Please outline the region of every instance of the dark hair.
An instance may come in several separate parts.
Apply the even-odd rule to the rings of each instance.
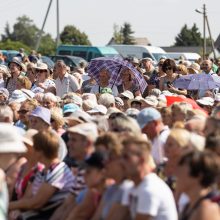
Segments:
[[[175,72],[177,71],[177,67],[175,61],[171,59],[166,59],[163,63],[162,68],[163,72],[166,72],[166,68],[169,67],[171,67],[174,73]]]
[[[208,150],[206,150],[202,152],[198,151],[194,151],[187,154],[183,155],[178,164],[180,166],[184,165],[188,165],[189,169],[189,175],[192,177],[196,178],[200,178],[200,185],[205,188],[206,188],[212,185],[216,181],[219,176],[220,172],[220,161],[218,156],[214,153]]]
[[[49,159],[53,159],[57,157],[58,156],[59,142],[59,137],[54,133],[56,132],[50,131],[41,131],[34,135],[33,137],[33,141],[34,145],[33,146],[36,151],[40,151],[43,152],[44,156]]]
[[[215,134],[217,133],[211,133],[211,134],[207,136],[206,141],[205,148],[210,150],[218,154],[219,151],[220,153],[220,135],[219,133]]]

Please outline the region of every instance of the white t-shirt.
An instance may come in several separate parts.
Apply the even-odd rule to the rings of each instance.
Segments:
[[[148,215],[152,216],[152,220],[176,220],[178,219],[176,207],[172,192],[166,184],[154,173],[148,174],[138,186],[134,186],[130,191],[127,197],[123,197],[122,204],[129,207],[132,219],[135,219],[136,215],[139,214]]]
[[[98,85],[94,85],[91,90],[91,93],[98,94],[96,93],[100,93],[100,92],[102,88],[103,87],[101,87]],[[107,86],[107,87],[112,89],[113,96],[118,96],[118,90],[116,86],[110,87],[112,86]]]
[[[160,135],[155,138],[154,139],[152,142],[152,153],[151,151],[154,160],[156,164],[160,164],[164,162],[164,146],[168,137],[170,133],[170,128],[169,130],[168,126],[165,126],[163,130],[161,131]]]

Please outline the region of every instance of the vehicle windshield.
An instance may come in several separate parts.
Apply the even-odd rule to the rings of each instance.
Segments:
[[[163,53],[152,53],[156,60],[159,61],[161,57],[165,57],[167,55]]]

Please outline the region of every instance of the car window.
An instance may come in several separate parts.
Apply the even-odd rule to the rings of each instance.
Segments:
[[[72,55],[75,56],[81,57],[85,59],[87,59],[87,52],[85,51],[73,51]]]
[[[66,50],[61,50],[57,53],[60,55],[71,55],[71,51],[69,50],[70,51]]]

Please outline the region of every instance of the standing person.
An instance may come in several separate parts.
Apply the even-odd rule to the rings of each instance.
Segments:
[[[3,220],[9,219],[7,218],[8,206],[8,193],[6,181],[5,176],[5,174],[10,168],[12,166],[16,163],[19,158],[20,154],[25,152],[26,148],[22,142],[22,138],[21,137],[18,133],[15,127],[7,123],[0,123],[0,176],[0,219]]]
[[[32,88],[33,86],[36,81],[35,65],[36,64],[30,63],[28,63],[27,65],[27,69],[26,76],[28,77],[32,84]]]
[[[10,76],[5,83],[6,83],[5,86],[8,89],[10,96],[15,89],[16,91],[16,85],[18,77],[22,74],[22,69],[23,71],[22,63],[17,59],[19,58],[13,58],[11,62],[8,63],[11,74],[11,78]]]
[[[78,83],[76,78],[68,73],[67,71],[67,67],[65,63],[61,60],[58,60],[55,65],[56,71],[58,75],[58,76],[55,80],[56,88],[56,92],[57,96],[62,97],[66,94],[70,92],[75,92],[79,90],[80,88],[79,84]]]
[[[146,134],[149,139],[151,140],[152,144],[152,155],[154,159],[156,164],[160,164],[164,162],[164,146],[165,144],[170,131],[168,126],[164,126],[161,115],[159,111],[151,107],[148,108],[146,108],[141,111],[140,112],[137,117],[137,120],[141,129],[142,129],[142,133]]]
[[[177,184],[177,189],[181,192],[186,193],[189,198],[189,203],[185,207],[180,215],[180,220],[216,220],[220,220],[220,215],[219,208],[218,204],[212,201],[212,194],[213,186],[217,181],[219,176],[220,170],[220,161],[218,157],[215,153],[207,151],[201,152],[195,151],[182,156],[176,169]]]
[[[112,92],[115,97],[118,96],[118,90],[116,86],[114,85],[113,87],[109,85],[110,78],[110,74],[109,71],[103,68],[100,72],[99,75],[99,84],[94,85],[91,89],[91,93],[93,93],[98,94],[102,92],[100,91],[104,88],[108,87],[112,89]]]
[[[154,173],[152,171],[152,164],[150,158],[151,146],[149,142],[144,138],[139,136],[131,136],[126,138],[123,142],[124,147],[123,158],[124,164],[126,171],[126,175],[134,182],[134,186],[127,195],[125,195],[122,201],[122,204],[129,207],[131,218],[133,220],[148,220],[152,219],[159,220],[178,220],[175,202],[171,191],[167,185]]]
[[[32,89],[33,93],[34,92],[40,88],[41,91],[44,92],[51,92],[55,94],[56,88],[55,83],[49,78],[50,76],[49,72],[48,67],[45,63],[37,63],[36,68],[35,66],[36,76],[36,81],[33,86]]]
[[[156,74],[156,71],[153,65],[153,60],[151,58],[147,57],[142,59],[142,64],[145,71],[144,73],[144,77],[147,82],[148,82],[153,74]]]

